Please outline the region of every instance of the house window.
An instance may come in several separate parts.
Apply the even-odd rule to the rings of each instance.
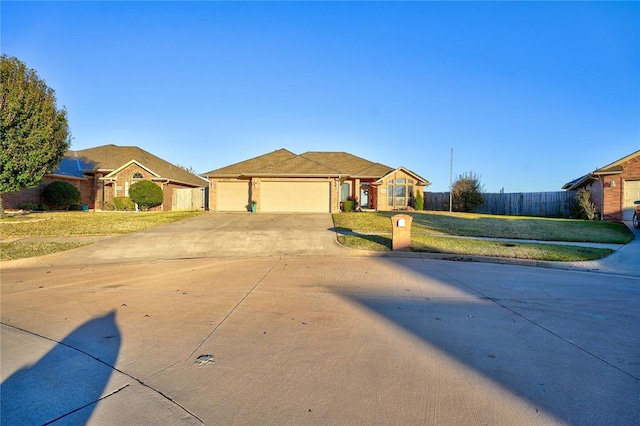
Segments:
[[[389,207],[398,208],[406,208],[413,195],[413,179],[396,178],[388,181],[387,190],[387,202]]]
[[[143,179],[143,175],[139,172],[137,172],[132,175],[132,179]]]
[[[342,202],[347,201],[350,195],[350,184],[345,182],[341,186],[341,196],[340,201]]]

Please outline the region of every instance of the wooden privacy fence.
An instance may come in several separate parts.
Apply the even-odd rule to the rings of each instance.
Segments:
[[[185,189],[174,189],[172,196],[172,210],[185,210],[187,211],[204,210],[206,205],[206,188],[187,188]]]
[[[516,193],[483,193],[484,202],[476,211],[477,213],[522,216],[563,217],[567,218],[570,217],[572,205],[575,199],[575,191],[558,191],[556,192]],[[445,211],[449,211],[449,192],[425,192],[425,201],[424,206],[425,210]]]

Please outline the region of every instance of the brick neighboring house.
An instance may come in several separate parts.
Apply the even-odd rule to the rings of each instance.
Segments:
[[[70,182],[80,189],[82,196],[81,203],[86,204],[92,209],[101,210],[113,210],[114,198],[128,196],[130,185],[141,180],[151,180],[163,189],[163,203],[152,210],[187,210],[203,208],[205,202],[207,182],[201,178],[138,147],[130,146],[105,145],[98,147],[75,151],[68,151],[58,167],[58,170],[64,170],[68,173],[57,173],[45,177],[45,182],[35,190],[24,189],[10,198],[12,203],[5,202],[6,208],[17,208],[19,204],[28,201],[42,203],[42,188],[52,181],[65,180]],[[73,171],[72,176],[68,171]]]
[[[46,186],[55,181],[65,181],[76,187],[81,192],[81,204],[89,204],[93,196],[92,192],[93,186],[91,181],[82,171],[80,163],[77,158],[68,157],[64,157],[52,174],[46,175],[43,180],[37,187],[31,188],[24,188],[18,192],[7,193],[3,194],[3,200],[5,209],[19,209],[23,204],[27,203],[44,204],[43,191]]]
[[[418,192],[422,192],[430,183],[419,175],[403,167],[396,169],[343,152],[308,152],[298,155],[282,149],[202,174],[209,180],[209,209],[213,211],[248,211],[252,201],[257,203],[257,212],[339,212],[342,201],[356,198],[363,209],[386,210],[405,209]]]
[[[631,220],[635,209],[634,201],[640,200],[640,150],[565,184],[561,189],[570,190],[577,190],[583,187],[591,192],[592,200],[600,212],[604,220],[616,221]]]

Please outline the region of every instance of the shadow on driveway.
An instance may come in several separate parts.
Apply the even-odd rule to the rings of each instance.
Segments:
[[[36,363],[18,370],[4,381],[0,386],[2,424],[24,425],[29,424],[50,424],[73,413],[73,424],[86,424],[91,416],[109,381],[120,350],[121,336],[115,321],[115,312],[111,312],[104,316],[91,319],[76,329],[55,346]]]
[[[493,283],[490,276],[477,275],[472,277],[456,272],[445,278],[438,273],[425,268],[419,263],[387,259],[400,267],[469,294],[469,298],[453,298],[412,296],[408,288],[405,296],[392,292],[363,291],[353,294],[337,291],[344,299],[361,306],[396,325],[477,372],[512,393],[531,402],[533,406],[549,413],[569,424],[637,424],[638,418],[640,381],[637,365],[636,334],[640,327],[640,318],[636,312],[639,293],[634,279],[622,280],[613,288],[594,274],[580,283],[557,283],[552,286],[527,283],[527,268],[515,268],[510,271],[515,281],[512,286],[502,288]]]

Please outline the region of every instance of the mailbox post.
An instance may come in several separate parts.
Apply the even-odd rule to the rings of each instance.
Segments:
[[[391,217],[392,225],[392,251],[406,251],[410,250],[411,240],[411,232],[412,216],[404,214],[398,214]]]

